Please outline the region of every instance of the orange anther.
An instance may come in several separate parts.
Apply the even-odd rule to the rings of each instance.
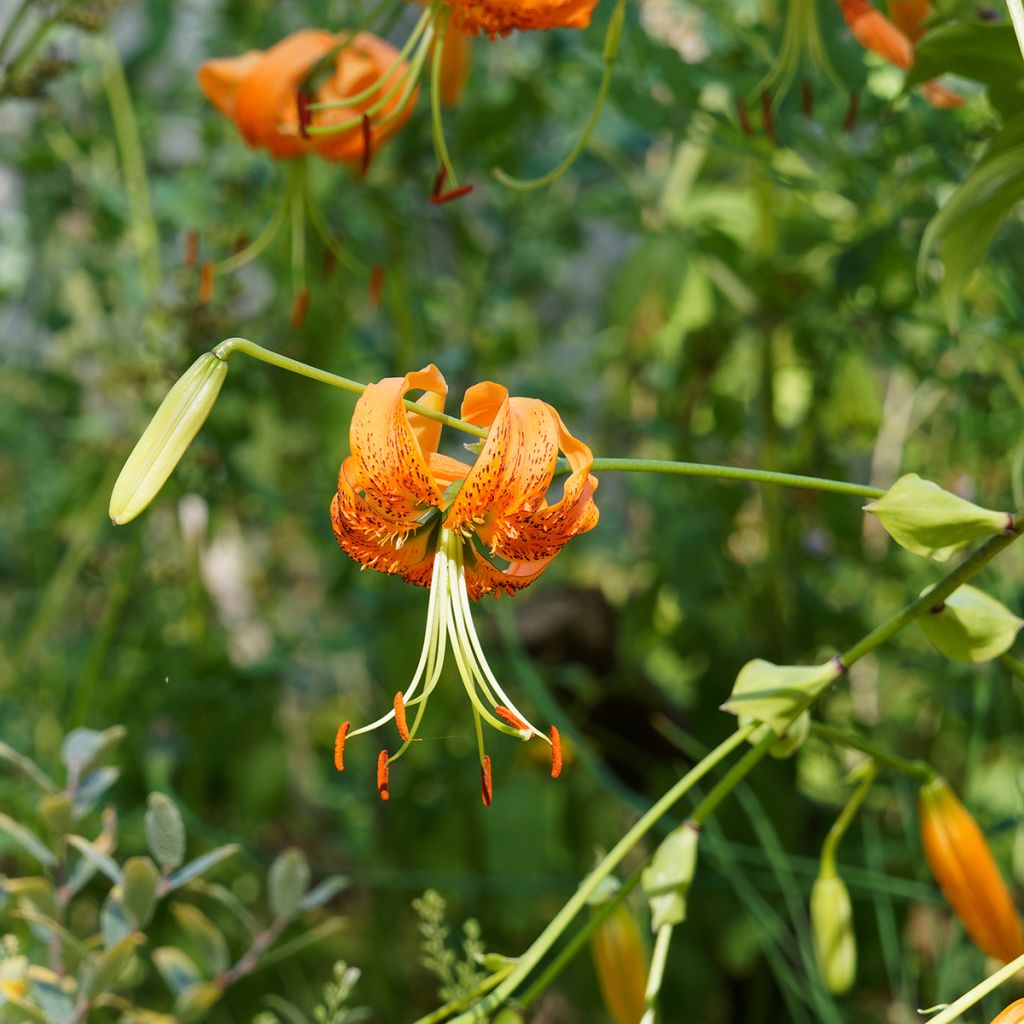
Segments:
[[[298,328],[302,326],[305,320],[308,309],[310,294],[308,288],[303,287],[296,293],[293,304],[291,315],[291,324],[293,328]]]
[[[482,801],[485,807],[489,807],[492,803],[493,793],[491,762],[489,755],[485,755],[481,767],[481,783]]]
[[[529,725],[509,709],[502,706],[497,706],[494,711],[501,719],[509,725],[518,730],[530,730]]]
[[[562,751],[559,731],[553,724],[550,729],[551,751],[552,755],[551,778],[558,778],[562,770]]]
[[[389,800],[389,792],[388,788],[389,776],[389,752],[385,749],[380,752],[378,757],[377,770],[377,787],[381,799],[385,801]]]
[[[214,279],[214,266],[212,262],[208,260],[203,262],[200,273],[200,278],[198,298],[199,303],[204,305],[209,303],[213,297]]]
[[[394,700],[394,709],[396,725],[402,739],[406,741],[409,740],[410,736],[406,718],[406,713],[403,695],[401,691],[397,691]]]
[[[334,762],[336,769],[340,772],[344,770],[343,754],[346,737],[350,726],[350,721],[344,721],[340,726],[336,734],[334,748]]]
[[[375,307],[379,306],[381,300],[383,288],[385,280],[385,271],[383,267],[379,265],[375,265],[371,271],[369,283],[369,302]]]

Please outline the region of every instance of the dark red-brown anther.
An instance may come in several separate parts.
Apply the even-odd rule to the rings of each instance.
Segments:
[[[214,285],[214,277],[215,273],[212,261],[208,260],[203,262],[200,273],[200,278],[198,296],[199,303],[203,305],[207,304],[212,300]]]
[[[491,805],[493,797],[493,790],[491,764],[491,760],[489,755],[485,755],[481,767],[481,791],[483,806],[488,807]]]
[[[762,92],[761,99],[762,124],[765,134],[773,144],[777,144],[778,141],[776,135],[774,113],[772,107],[772,98],[769,92],[766,90]]]
[[[844,120],[843,129],[844,132],[850,132],[854,127],[858,118],[859,106],[859,93],[855,91],[851,93],[846,115]]]
[[[335,252],[331,247],[324,250],[321,268],[322,278],[327,279],[331,277],[336,267],[337,260]]]
[[[312,113],[310,106],[313,101],[313,96],[308,90],[299,90],[296,95],[298,120],[298,128],[300,135],[303,139],[309,139],[310,137],[308,130],[312,122]]]
[[[371,271],[369,283],[369,302],[375,307],[379,307],[385,280],[385,269],[380,265],[375,265]]]
[[[737,99],[737,114],[739,125],[743,134],[749,138],[752,134],[752,128],[746,104],[743,98]]]
[[[802,89],[801,93],[802,99],[802,111],[804,115],[809,118],[813,116],[814,106],[814,97],[812,85],[808,80],[804,80],[802,84]]]
[[[474,187],[471,183],[438,195],[432,196],[429,201],[433,205],[439,205],[453,201],[462,197],[473,191]]]
[[[233,243],[233,253],[237,255],[245,250],[248,245],[248,237],[244,232],[240,232]]]
[[[364,113],[362,119],[362,139],[363,145],[360,172],[360,176],[365,176],[369,169],[373,154],[373,139],[371,123],[369,115]]]
[[[446,167],[442,165],[437,173],[431,193],[431,200],[437,197],[441,194],[447,175],[447,171]]]
[[[191,230],[186,233],[184,251],[184,263],[187,268],[191,269],[196,267],[198,261],[199,243],[199,236],[197,230]]]
[[[309,288],[303,287],[296,294],[293,303],[291,314],[291,324],[293,328],[298,328],[302,326],[306,318],[310,297]]]

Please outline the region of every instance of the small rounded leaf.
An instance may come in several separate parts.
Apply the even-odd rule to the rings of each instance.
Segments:
[[[39,812],[51,835],[55,837],[61,837],[68,834],[71,830],[72,822],[72,801],[65,792],[45,796],[39,803]]]
[[[900,545],[913,553],[945,562],[963,544],[1003,532],[1011,522],[1009,514],[983,508],[953,494],[913,473],[902,477],[880,498],[864,506],[864,510],[876,516],[889,535]]]
[[[699,829],[694,823],[686,821],[666,837],[656,851],[649,866],[642,873],[641,882],[650,904],[652,919],[652,930],[656,932],[665,924],[676,925],[686,919],[688,893],[696,870]]]
[[[823,871],[816,880],[811,891],[810,911],[814,949],[817,961],[828,990],[837,995],[844,993],[852,987],[856,975],[857,955],[856,940],[853,928],[852,907],[848,891],[842,879],[833,872]]]
[[[139,856],[126,860],[123,869],[122,896],[123,904],[137,926],[141,928],[150,922],[156,902],[157,888],[160,876],[157,867],[149,857]]]
[[[158,494],[207,418],[215,403],[227,373],[227,362],[210,352],[200,356],[170,390],[123,467],[111,495],[109,514],[115,524],[124,524],[138,516]]]
[[[302,851],[296,848],[291,848],[286,850],[274,861],[269,870],[267,883],[270,908],[275,917],[289,917],[295,914],[309,886],[310,878],[310,870],[305,856]]]
[[[148,809],[145,815],[145,830],[151,852],[165,874],[183,864],[185,852],[185,829],[180,812],[172,800],[162,793],[151,793],[148,799]]]
[[[953,660],[975,663],[987,661],[1002,655],[1012,646],[1024,622],[1004,605],[977,588],[964,584],[948,597],[939,609],[918,619],[921,629],[940,652]]]
[[[187,1024],[204,1019],[213,1006],[219,1001],[223,993],[222,987],[213,982],[201,982],[186,989],[180,994],[175,1002],[175,1016]]]

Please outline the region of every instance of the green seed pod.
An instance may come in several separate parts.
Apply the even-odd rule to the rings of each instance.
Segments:
[[[652,919],[652,930],[656,932],[665,924],[678,924],[686,919],[688,893],[696,870],[699,835],[699,826],[687,821],[670,833],[657,849],[649,866],[643,871],[641,882],[650,904]]]
[[[109,509],[110,518],[118,525],[129,522],[141,513],[157,495],[209,415],[218,396],[227,373],[227,362],[210,353],[205,353],[196,360],[170,390],[124,465],[113,489]]]
[[[941,561],[947,560],[958,548],[971,541],[1003,532],[1012,521],[1007,513],[986,509],[965,500],[914,474],[909,474],[902,477],[880,498],[864,506],[864,510],[876,516],[890,536],[900,545],[911,552]]]
[[[843,881],[832,869],[823,865],[812,889],[810,907],[813,941],[817,962],[828,990],[837,996],[852,988],[856,973],[857,950],[852,918],[852,907],[848,891]]]
[[[964,584],[948,597],[938,610],[918,619],[921,629],[938,650],[953,660],[976,663],[990,660],[1006,652],[1013,644],[1024,622],[1000,602],[975,587]]]

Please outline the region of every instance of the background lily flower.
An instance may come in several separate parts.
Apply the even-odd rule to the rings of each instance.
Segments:
[[[486,662],[470,613],[469,599],[523,589],[537,578],[569,539],[594,527],[598,521],[591,449],[570,434],[554,407],[533,398],[510,398],[506,388],[488,381],[469,388],[462,404],[462,418],[489,431],[473,466],[438,453],[441,423],[405,409],[404,398],[414,388],[425,392],[418,402],[442,411],[448,385],[432,363],[422,370],[369,385],[356,406],[350,430],[351,453],[342,464],[331,509],[332,526],[341,548],[364,566],[431,588],[424,645],[412,681],[396,696],[393,709],[371,724],[346,734],[349,738],[395,720],[404,745],[387,763],[398,759],[415,736],[428,698],[438,680],[448,642],[475,714],[484,803],[491,802],[491,771],[483,746],[481,722],[524,740],[540,737],[551,743],[554,760],[559,756],[556,731],[548,738],[517,709]],[[550,504],[546,496],[562,451],[570,468],[558,500]],[[412,724],[406,724],[406,709],[418,704]]]
[[[563,28],[583,29],[589,25],[592,13],[598,0],[499,0],[489,3],[482,3],[478,0],[445,0],[452,11],[452,25],[468,34],[484,33],[492,39],[499,35],[506,35],[515,30],[545,30]]]

